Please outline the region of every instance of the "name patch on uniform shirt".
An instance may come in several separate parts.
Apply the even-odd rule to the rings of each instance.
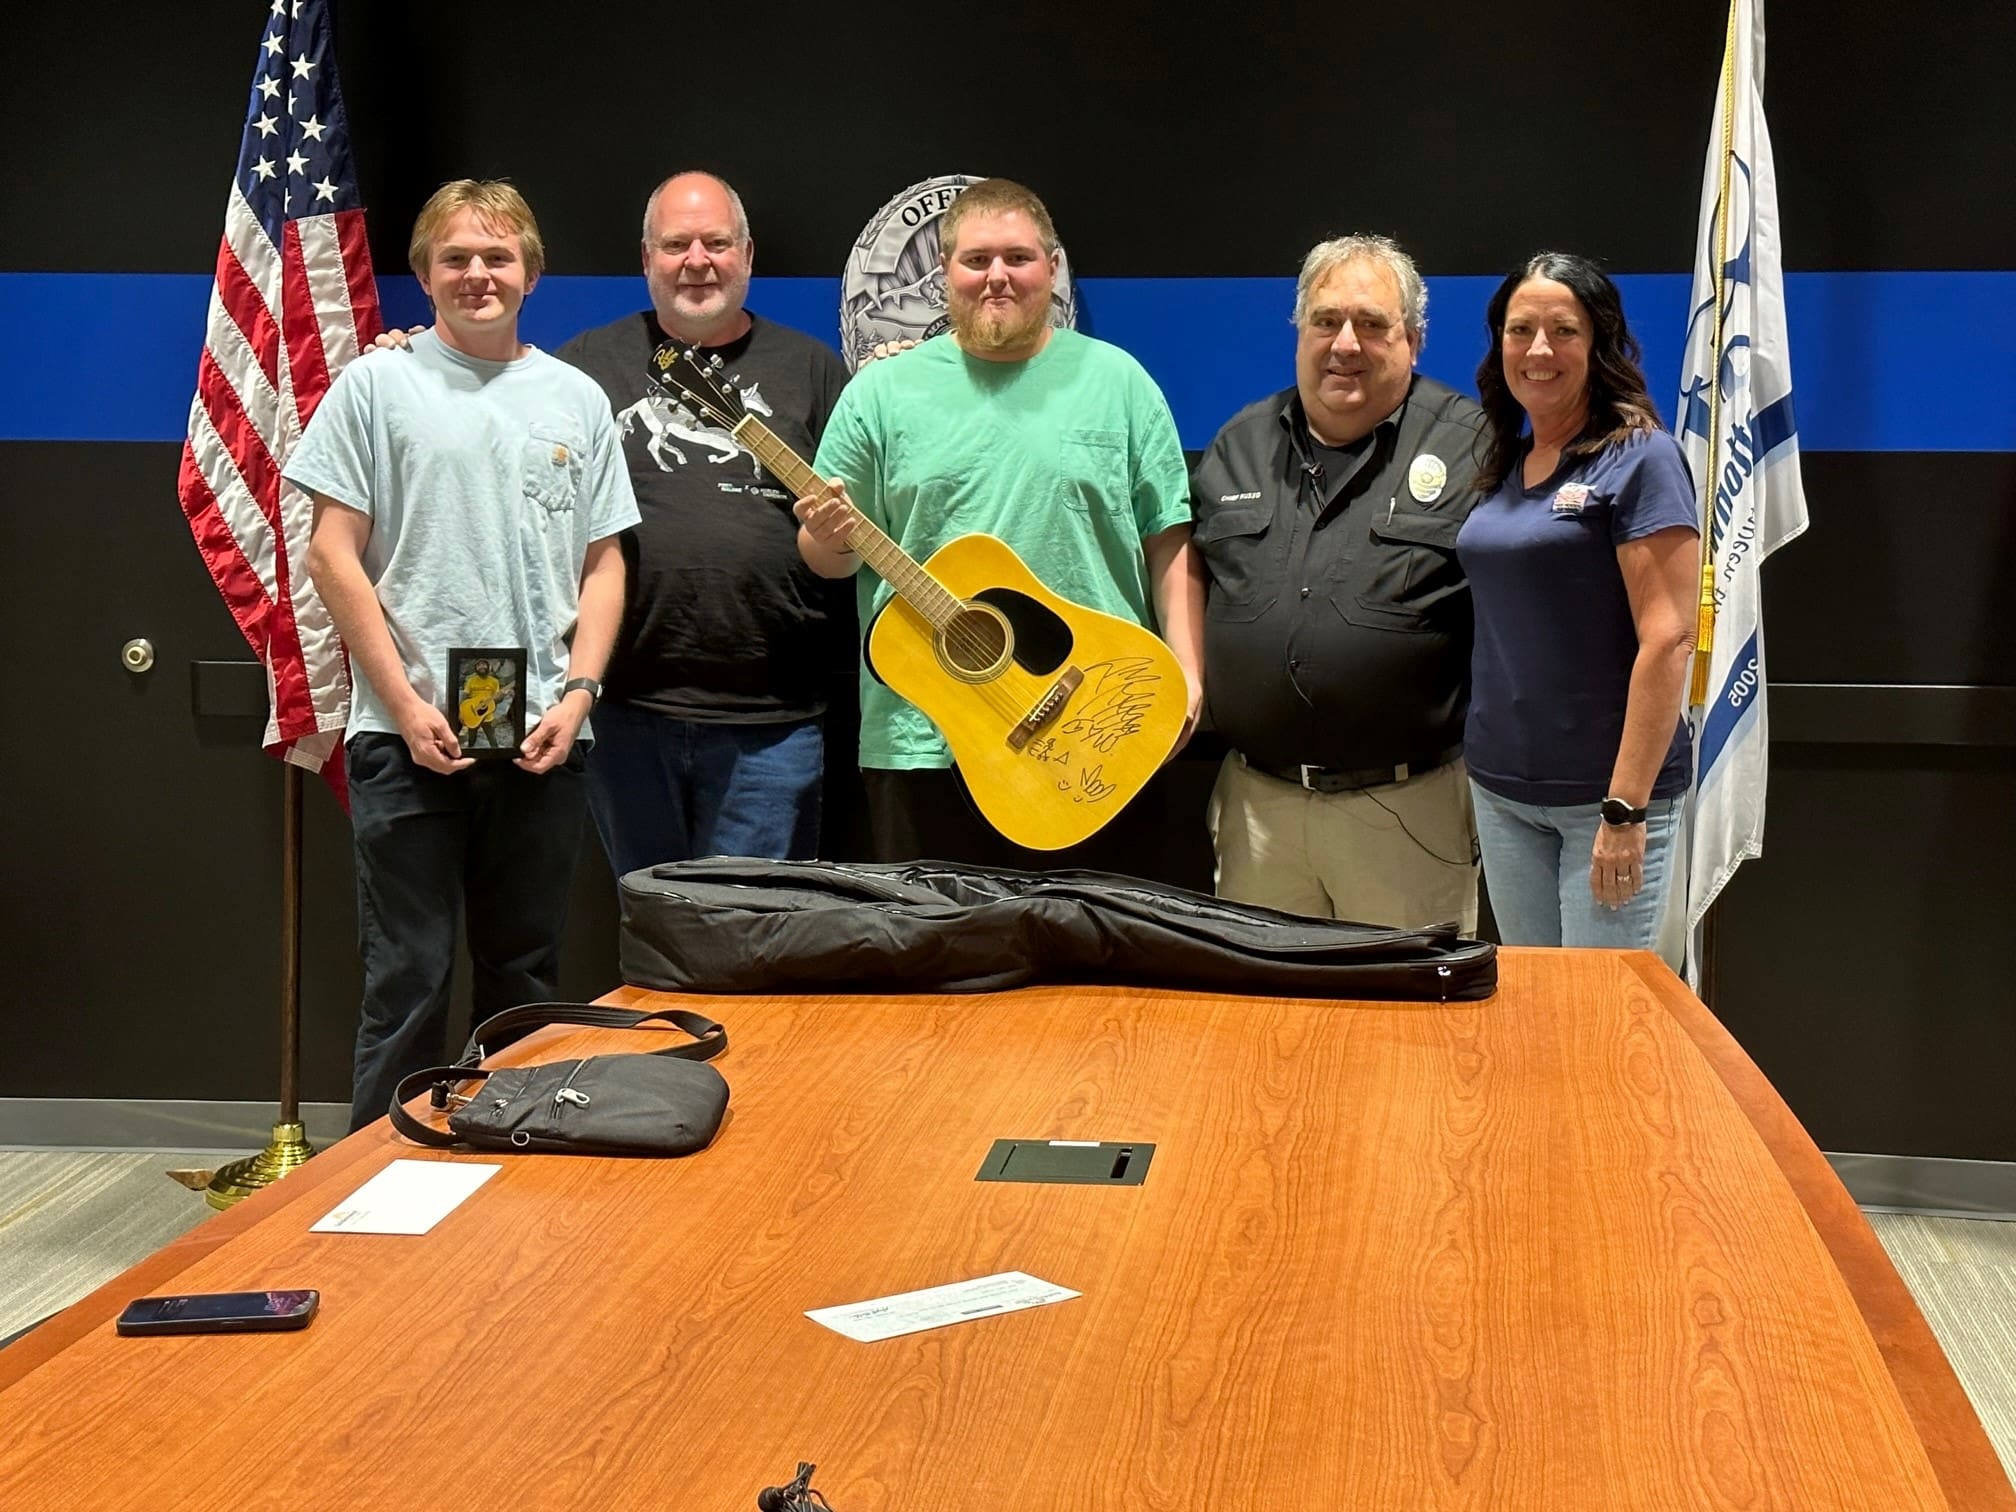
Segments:
[[[1221,495],[1218,502],[1225,503],[1237,502],[1260,499],[1263,495],[1259,490]]]
[[[1590,492],[1589,485],[1581,483],[1570,483],[1562,486],[1554,495],[1551,505],[1553,513],[1564,515],[1576,515],[1581,512],[1587,501]]]
[[[1422,503],[1432,503],[1440,496],[1447,482],[1447,465],[1433,454],[1424,453],[1417,456],[1410,466],[1408,477],[1409,490],[1416,501]]]

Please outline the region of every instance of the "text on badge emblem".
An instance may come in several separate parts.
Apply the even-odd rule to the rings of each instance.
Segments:
[[[1416,457],[1410,466],[1408,480],[1410,493],[1417,502],[1432,503],[1439,497],[1447,482],[1447,469],[1445,463],[1435,455],[1424,453]]]

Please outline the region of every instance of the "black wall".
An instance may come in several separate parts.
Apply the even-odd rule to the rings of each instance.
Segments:
[[[1686,272],[1724,22],[1721,5],[1505,7],[1474,0],[1390,15],[1293,0],[1198,16],[1144,3],[927,9],[453,6],[344,0],[338,7],[342,72],[379,271],[399,273],[413,210],[444,177],[509,173],[539,209],[553,272],[634,275],[641,201],[667,171],[707,166],[742,188],[756,229],[759,275],[836,275],[867,215],[903,185],[938,172],[1005,172],[1045,193],[1081,276],[1286,276],[1317,237],[1352,228],[1395,233],[1431,274],[1494,274],[1542,244],[1595,252],[1621,272]],[[1716,1007],[1826,1147],[2016,1159],[2016,1115],[2004,1090],[2016,1029],[2002,948],[2016,840],[2016,655],[2005,605],[2016,566],[2016,452],[1807,452],[1812,530],[1767,570],[1775,739],[1768,850],[1724,894]],[[175,444],[0,441],[0,634],[14,679],[0,755],[8,911],[0,1095],[251,1098],[273,1089],[280,774],[254,751],[256,721],[192,713],[191,664],[246,656],[192,549],[174,500]],[[1770,6],[1769,99],[1790,268],[1801,271],[2016,269],[2016,121],[2005,106],[2016,6],[1972,0],[1933,9],[1778,0]],[[0,66],[0,273],[208,273],[264,4],[110,4],[16,13]],[[344,1100],[356,985],[347,837],[334,804],[308,793],[305,1086],[310,1099]],[[581,876],[569,986],[587,994],[614,983],[612,907],[598,857]],[[1908,307],[1885,310],[1856,348],[1872,365],[1942,338]],[[116,662],[129,635],[153,639],[162,665],[138,680]],[[103,405],[119,404],[119,352],[106,350]],[[1196,332],[1200,357],[1254,332]],[[1437,328],[1434,343],[1476,344],[1476,333]]]

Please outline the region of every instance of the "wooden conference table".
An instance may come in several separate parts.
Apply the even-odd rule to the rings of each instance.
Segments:
[[[1650,955],[1507,950],[1497,997],[1476,1005],[1357,1004],[1104,988],[1046,988],[988,996],[692,999],[730,1025],[731,1119],[709,1153],[679,1161],[444,1155],[403,1146],[382,1122],[170,1246],[0,1355],[0,1508],[746,1509],[805,1458],[837,1512],[907,1509],[1822,1509],[2016,1508],[2016,1498],[1941,1352],[1865,1223],[1807,1137],[1732,1040]],[[1079,1299],[867,1345],[814,1325],[803,1312],[1010,1269],[1081,1291]],[[427,1236],[310,1235],[309,1226],[393,1157],[495,1159],[504,1169]],[[319,1287],[322,1315],[301,1334],[121,1339],[109,1320],[136,1294]],[[1154,1141],[1140,1187],[975,1182],[996,1137]],[[638,1035],[548,1030],[505,1057],[542,1061],[566,1047],[634,1048]]]

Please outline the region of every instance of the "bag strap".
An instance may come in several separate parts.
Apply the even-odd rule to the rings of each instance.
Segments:
[[[727,1049],[728,1035],[722,1023],[688,1010],[672,1008],[647,1011],[578,1003],[543,1003],[523,1005],[489,1017],[475,1028],[457,1065],[426,1068],[402,1078],[393,1094],[387,1115],[398,1133],[415,1143],[440,1148],[458,1146],[460,1139],[416,1120],[403,1105],[431,1086],[433,1107],[445,1108],[450,1084],[485,1081],[492,1073],[479,1065],[489,1054],[549,1024],[576,1024],[591,1027],[631,1029],[655,1022],[670,1023],[694,1037],[687,1042],[647,1054],[705,1062]]]
[[[691,1042],[648,1053],[675,1058],[707,1061],[724,1052],[728,1045],[727,1031],[721,1023],[686,1009],[670,1008],[647,1011],[592,1004],[554,1002],[523,1005],[497,1013],[474,1028],[458,1064],[473,1067],[495,1051],[548,1024],[573,1024],[604,1028],[638,1028],[654,1022],[668,1022],[692,1036]]]
[[[446,1107],[448,1085],[460,1081],[485,1081],[491,1072],[463,1067],[434,1067],[413,1073],[400,1081],[394,1091],[387,1115],[397,1132],[414,1143],[439,1148],[455,1147],[463,1143],[457,1136],[436,1129],[416,1119],[406,1111],[404,1104],[432,1086],[435,1107]]]

